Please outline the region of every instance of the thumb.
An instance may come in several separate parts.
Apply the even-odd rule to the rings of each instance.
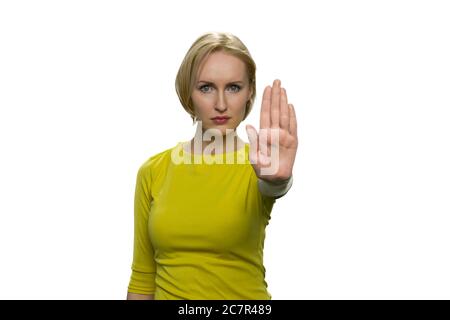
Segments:
[[[257,163],[258,143],[258,134],[256,130],[253,126],[249,125],[246,125],[246,131],[249,139],[250,147],[250,153],[249,155],[251,164],[252,163]]]

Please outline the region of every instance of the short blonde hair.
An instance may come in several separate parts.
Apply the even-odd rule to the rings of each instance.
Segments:
[[[181,64],[176,77],[175,86],[178,97],[183,107],[191,116],[194,123],[196,119],[193,103],[191,97],[199,67],[202,61],[212,53],[220,51],[228,53],[240,59],[245,63],[249,80],[249,85],[252,92],[250,100],[247,102],[245,114],[243,120],[247,117],[251,110],[256,96],[256,65],[247,48],[239,38],[231,33],[223,32],[207,32],[200,36],[191,46],[185,56]]]

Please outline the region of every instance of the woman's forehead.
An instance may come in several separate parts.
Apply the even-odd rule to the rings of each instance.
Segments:
[[[227,82],[229,83],[234,82],[245,81],[246,73],[246,67],[243,61],[236,57],[228,54],[215,53],[210,56],[204,61],[199,69],[198,77],[198,81],[211,82]]]

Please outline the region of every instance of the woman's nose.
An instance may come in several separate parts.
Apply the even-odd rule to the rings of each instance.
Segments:
[[[227,109],[225,105],[226,104],[222,104],[218,103],[218,105],[217,103],[215,109],[222,112],[226,110]]]
[[[223,93],[219,93],[218,97],[216,102],[215,109],[219,111],[223,111],[227,109],[224,95]]]

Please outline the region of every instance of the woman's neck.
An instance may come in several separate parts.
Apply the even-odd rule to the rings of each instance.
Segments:
[[[185,149],[191,153],[199,154],[203,154],[206,148],[210,145],[213,145],[209,149],[211,155],[224,153],[229,152],[233,152],[239,150],[245,146],[245,142],[242,140],[235,133],[230,135],[223,135],[223,140],[216,143],[214,139],[211,141],[205,141],[196,135],[191,140],[187,142]]]

